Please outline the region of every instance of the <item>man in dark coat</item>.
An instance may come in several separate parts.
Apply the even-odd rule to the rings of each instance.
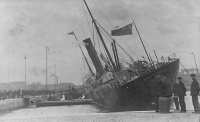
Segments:
[[[177,91],[178,81],[177,83],[176,78],[173,78],[172,81],[172,92],[174,97],[173,98],[176,108],[176,110],[179,110],[179,104]]]
[[[191,74],[191,77],[193,81],[191,85],[191,92],[192,100],[195,112],[192,113],[200,113],[200,109],[198,99],[198,97],[200,89],[198,81],[196,79],[196,75],[195,74]]]
[[[156,99],[156,104],[157,102],[156,106],[157,104],[156,108],[156,112],[159,112],[159,106],[158,101],[159,97],[171,97],[172,96],[171,83],[166,81],[166,77],[164,75],[161,80],[162,80],[161,90],[158,94],[157,92]]]
[[[170,83],[166,81],[166,77],[164,75],[162,78],[163,84],[161,92],[160,91],[160,96],[163,97],[171,97],[172,95],[171,84]]]
[[[158,74],[155,78],[155,81],[153,82],[154,84],[153,85],[154,93],[155,95],[160,92],[163,84],[162,81],[162,77],[159,75]]]
[[[177,78],[179,83],[178,82],[177,89],[177,94],[179,98],[179,103],[181,107],[181,111],[179,112],[186,112],[185,98],[186,94],[186,89],[184,83],[183,84],[182,79],[183,78],[179,77]]]

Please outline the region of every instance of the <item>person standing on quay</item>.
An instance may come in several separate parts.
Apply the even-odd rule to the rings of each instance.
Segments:
[[[185,98],[186,94],[186,89],[184,83],[183,84],[182,79],[183,78],[179,77],[177,78],[179,83],[178,82],[177,89],[177,94],[179,98],[179,103],[181,107],[181,111],[179,112],[186,112]]]
[[[178,81],[177,83],[176,78],[173,78],[172,81],[172,88],[173,98],[176,108],[176,110],[179,110],[179,104],[177,91],[178,89],[177,90],[178,86]]]
[[[191,92],[192,100],[194,108],[195,111],[192,113],[200,113],[200,109],[198,99],[198,97],[200,89],[198,81],[196,79],[196,75],[195,74],[191,74],[191,77],[193,81],[191,85]]]
[[[172,95],[171,83],[170,83],[166,81],[166,77],[164,76],[163,75],[161,80],[162,80],[161,90],[158,94],[157,92],[156,99],[157,103],[156,101],[157,104],[155,112],[159,112],[159,105],[158,101],[159,97],[161,97],[170,98]]]

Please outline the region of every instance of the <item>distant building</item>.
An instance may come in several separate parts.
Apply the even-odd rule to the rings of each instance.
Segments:
[[[9,87],[8,88],[13,90],[26,89],[27,85],[26,82],[22,81],[17,81],[19,82],[11,82],[9,83]]]
[[[2,83],[0,83],[0,90],[17,90],[21,89],[21,90],[25,89],[32,90],[45,90],[46,87],[45,86],[47,85],[43,84],[39,83],[41,82],[34,82],[28,85],[27,86],[26,82],[22,81],[17,81],[19,82]],[[47,90],[55,90],[56,88],[56,91],[62,90],[63,91],[68,90],[70,88],[78,88],[80,87],[76,86],[72,83],[61,83],[59,84],[48,84],[47,86]]]
[[[73,85],[76,89],[78,87],[76,86],[72,83],[61,83],[59,84],[47,84],[47,90],[55,90],[56,88],[56,91],[62,90],[63,91],[69,89],[70,86],[72,89]],[[32,84],[28,85],[28,89],[31,90],[46,90],[46,85],[45,84],[37,83],[33,82]]]
[[[26,82],[22,81],[19,81],[17,82],[3,83],[0,84],[0,90],[4,90],[2,89],[7,90],[11,90],[9,89],[13,90],[26,89],[27,85],[26,86]]]
[[[182,70],[178,73],[181,74],[189,74],[186,72],[188,71],[190,75],[191,74],[196,74],[197,72],[196,68],[192,68],[188,69],[184,70],[186,69],[180,69]],[[198,71],[200,72],[199,68]],[[187,70],[187,71],[186,71],[186,70]]]

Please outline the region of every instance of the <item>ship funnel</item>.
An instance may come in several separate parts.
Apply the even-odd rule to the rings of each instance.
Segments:
[[[86,43],[85,46],[92,61],[95,67],[96,71],[96,72],[98,76],[97,78],[100,78],[104,73],[105,72],[99,58],[95,49],[92,43],[90,38],[88,38],[82,41],[85,43]]]

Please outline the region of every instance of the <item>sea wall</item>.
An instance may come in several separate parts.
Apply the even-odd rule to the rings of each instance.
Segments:
[[[0,112],[5,112],[16,109],[24,107],[26,105],[23,98],[15,98],[17,99],[12,99],[0,100]]]

